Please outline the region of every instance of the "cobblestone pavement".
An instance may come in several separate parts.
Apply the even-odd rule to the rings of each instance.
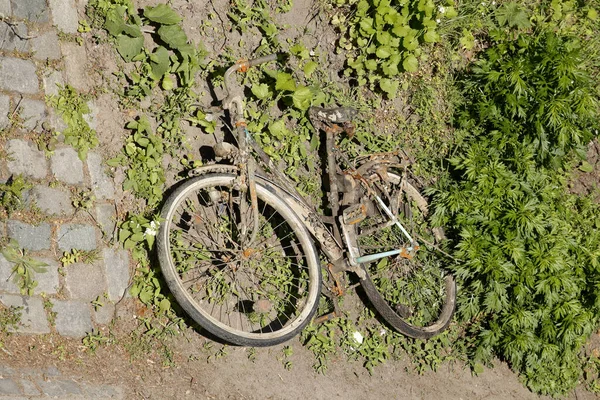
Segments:
[[[77,32],[79,20],[75,0],[0,0],[0,129],[9,129],[13,132],[0,150],[0,184],[21,173],[35,184],[25,195],[27,206],[39,215],[33,223],[14,214],[6,221],[0,221],[0,238],[13,239],[32,256],[48,264],[47,272],[35,274],[34,278],[38,283],[32,296],[23,296],[11,278],[13,265],[0,254],[0,302],[6,306],[21,306],[22,317],[18,332],[25,334],[57,333],[66,337],[81,338],[94,329],[109,323],[113,317],[115,305],[125,293],[130,277],[129,254],[124,251],[107,245],[115,226],[114,184],[105,172],[102,157],[92,150],[83,161],[72,147],[60,143],[51,155],[39,150],[33,138],[49,127],[60,131],[64,124],[45,103],[45,96],[59,93],[57,84],[70,84],[83,91],[81,64],[82,50],[65,35]],[[116,387],[87,385],[61,376],[59,370],[35,371],[15,371],[0,365],[0,399],[47,398],[123,398],[122,390]],[[73,264],[63,269],[58,259],[70,249],[97,250],[98,260],[90,264]],[[72,193],[91,190],[96,198],[93,209],[87,211],[77,210],[72,206]],[[96,311],[90,302],[99,296],[104,297],[104,306]],[[15,130],[15,115],[22,121]]]

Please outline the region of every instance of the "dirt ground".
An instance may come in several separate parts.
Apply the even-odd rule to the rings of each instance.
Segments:
[[[503,362],[498,362],[478,376],[473,376],[468,368],[459,362],[443,364],[437,372],[416,373],[407,355],[398,360],[391,360],[376,368],[371,376],[360,363],[347,361],[347,357],[342,354],[332,358],[325,374],[318,374],[313,370],[314,356],[295,339],[287,344],[292,346],[293,355],[284,360],[282,349],[284,345],[253,350],[240,347],[225,347],[204,337],[197,331],[190,329],[183,334],[164,340],[167,349],[134,341],[136,321],[133,300],[119,311],[120,317],[111,329],[111,342],[102,346],[93,354],[78,340],[70,340],[53,335],[37,336],[9,336],[3,340],[5,346],[0,355],[0,365],[13,368],[38,368],[57,367],[63,375],[80,382],[116,385],[124,389],[128,399],[328,399],[514,399],[535,399],[540,398],[527,390]],[[570,397],[574,399],[593,399],[597,397],[579,387]],[[284,366],[284,361],[292,362],[289,371]]]
[[[200,331],[190,328],[181,335],[164,339],[165,346],[150,345],[135,337],[139,311],[134,300],[128,299],[119,310],[119,318],[104,332],[112,338],[93,354],[78,340],[65,339],[56,335],[30,336],[11,335],[0,339],[4,346],[0,352],[0,365],[15,368],[38,368],[56,366],[64,375],[83,382],[115,384],[123,387],[130,399],[366,399],[535,399],[539,397],[528,391],[505,363],[499,362],[476,377],[462,362],[443,364],[437,372],[416,373],[407,354],[399,360],[390,360],[375,369],[372,375],[359,363],[346,361],[346,356],[341,354],[331,359],[326,374],[317,374],[312,366],[315,361],[314,355],[295,338],[289,343],[271,348],[254,350],[237,347],[225,347],[206,338]],[[226,13],[229,2],[224,0],[204,1],[172,0],[171,4],[184,18],[184,28],[191,40],[203,42],[213,57],[228,46],[235,49],[241,37],[229,24]],[[301,35],[308,47],[319,48],[328,65],[339,66],[342,60],[333,53],[335,35],[319,11],[319,1],[295,0],[292,11],[280,17],[280,22],[291,26],[283,33],[283,40]],[[96,101],[97,130],[105,158],[110,158],[120,151],[125,135],[124,124],[138,114],[139,110],[120,110],[113,95],[103,93]],[[90,64],[86,66],[96,87],[118,85],[110,75],[121,67],[108,44],[98,44],[89,37],[85,44]],[[597,398],[581,386],[568,397],[579,400]],[[208,12],[217,15],[214,26],[207,28],[202,24]],[[244,37],[245,47],[250,50],[256,47],[259,37]],[[283,361],[282,347],[292,345],[294,355]],[[132,199],[121,192],[123,201],[119,212],[123,212]],[[164,1],[136,1],[136,6],[155,5]],[[205,99],[209,104],[217,100],[205,87]],[[291,369],[284,368],[284,361],[291,361]],[[119,175],[117,170],[116,179],[118,185]]]

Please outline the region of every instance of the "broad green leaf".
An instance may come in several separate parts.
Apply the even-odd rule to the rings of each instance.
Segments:
[[[170,48],[175,49],[184,48],[187,44],[187,36],[181,27],[177,25],[164,25],[159,28],[157,32],[161,40],[167,44]]]
[[[269,96],[268,84],[260,83],[262,84],[256,84],[251,87],[251,90],[254,95],[259,99],[264,99]]]
[[[168,91],[172,90],[174,88],[174,84],[173,80],[169,75],[165,75],[162,80],[161,84],[161,88],[162,86],[163,90]]]
[[[119,53],[125,61],[129,62],[142,51],[143,47],[144,41],[143,37],[139,37],[135,38],[124,35],[120,35],[117,39],[117,49]]]
[[[180,16],[169,6],[165,4],[160,4],[155,7],[146,7],[144,11],[144,16],[150,20],[161,24],[168,25],[172,25],[180,22],[181,20]]]
[[[371,71],[375,71],[377,69],[378,65],[376,60],[366,60],[364,64],[366,69]]]
[[[435,30],[433,29],[428,29],[424,35],[423,39],[424,37],[425,42],[432,43],[436,42],[439,40],[439,36]]]
[[[318,64],[316,62],[312,61],[308,61],[304,66],[303,70],[304,70],[305,75],[307,78],[311,76],[317,68]]]
[[[595,21],[598,19],[598,14],[596,10],[592,8],[591,7],[588,11],[588,12],[587,16],[590,20]]]
[[[127,8],[121,6],[108,11],[106,15],[106,19],[104,25],[105,29],[113,36],[117,36],[122,33],[125,28],[125,24],[123,14]]]
[[[444,15],[447,18],[453,18],[457,16],[458,14],[458,13],[454,7],[450,6],[448,6],[447,8],[446,6],[446,11]]]
[[[379,85],[382,91],[383,91],[389,96],[387,97],[394,98],[396,95],[397,91],[399,87],[399,83],[397,80],[393,80],[388,78],[384,78],[379,81]]]
[[[292,96],[292,101],[293,99],[294,106],[301,110],[305,110],[309,108],[311,104],[312,97],[312,91],[307,87],[302,86],[297,88]]]
[[[296,84],[293,78],[289,73],[279,72],[276,77],[276,87],[275,85],[276,90],[281,90],[294,91],[296,88]]]
[[[392,54],[392,50],[389,47],[385,46],[379,46],[376,52],[377,57],[384,59],[388,58]]]
[[[409,34],[403,39],[403,46],[406,50],[411,51],[417,49],[418,45],[418,40],[416,37]]]
[[[123,33],[129,36],[134,37],[143,37],[142,32],[140,27],[136,25],[131,25],[125,24],[123,28]]]
[[[164,46],[159,46],[151,55],[151,63],[150,61],[151,69],[151,75],[152,79],[156,80],[160,80],[165,74],[169,70],[170,64],[170,57],[169,52]]]
[[[582,171],[588,173],[593,171],[594,169],[594,167],[587,161],[583,161],[580,167],[578,168]]]
[[[169,300],[165,298],[161,300],[159,307],[159,309],[161,312],[165,312],[169,310],[171,306],[171,304]]]
[[[527,28],[531,26],[531,22],[529,21],[529,17],[525,10],[517,3],[511,2],[512,3],[507,3],[497,9],[496,13],[496,17],[498,22],[500,26],[508,25],[510,27],[516,27],[520,29]]]

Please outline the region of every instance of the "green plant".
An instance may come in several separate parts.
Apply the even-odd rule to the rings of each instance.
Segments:
[[[93,330],[87,333],[87,335],[83,338],[82,342],[87,351],[94,355],[98,348],[103,345],[110,344],[112,341],[110,337],[105,335],[102,331],[97,330]]]
[[[490,45],[470,72],[462,76],[466,99],[456,114],[457,136],[461,138],[448,162],[449,171],[431,192],[434,199],[434,221],[449,228],[449,234],[453,239],[450,250],[457,261],[452,267],[460,283],[457,316],[464,326],[470,356],[476,372],[494,356],[506,359],[514,370],[520,373],[528,387],[535,392],[554,395],[566,393],[574,387],[583,372],[583,363],[579,354],[583,345],[598,325],[600,245],[599,224],[596,217],[600,207],[589,198],[567,193],[565,173],[574,165],[573,156],[595,136],[596,112],[598,108],[597,53],[584,42],[585,25],[566,25],[554,17],[560,8],[572,2],[554,1],[552,7],[528,9],[515,3],[504,3],[495,13],[497,27],[489,32]]]
[[[48,104],[56,109],[67,125],[67,128],[62,132],[65,144],[71,145],[74,149],[78,151],[79,158],[84,161],[89,150],[97,146],[98,142],[96,131],[90,127],[83,116],[90,113],[86,98],[79,95],[75,89],[69,85],[60,88],[58,95],[47,96],[46,100]]]
[[[13,306],[7,307],[1,304],[0,305],[0,334],[5,334],[13,330],[17,329],[20,323],[22,315],[22,307],[15,307]],[[0,340],[0,348],[3,346]]]
[[[342,7],[332,18],[332,24],[338,26],[343,35],[338,42],[338,51],[347,55],[347,68],[344,74],[355,76],[359,86],[369,83],[371,88],[380,90],[391,98],[395,97],[399,86],[398,75],[403,72],[416,72],[419,67],[418,57],[422,54],[420,43],[433,43],[439,41],[440,37],[436,30],[437,23],[443,18],[454,18],[457,14],[452,0],[437,7],[433,0],[396,1],[392,0],[349,0],[336,2]]]
[[[125,165],[129,167],[127,171],[127,177],[123,184],[123,190],[131,190],[137,195],[145,199],[150,207],[157,205],[162,198],[163,191],[162,186],[165,180],[164,171],[162,167],[162,159],[164,150],[163,141],[161,137],[152,133],[149,120],[145,117],[142,117],[136,121],[132,121],[127,124],[127,128],[132,130],[133,134],[127,138],[125,146],[121,155],[106,162],[110,166]]]
[[[77,191],[71,198],[73,206],[77,209],[85,210],[89,212],[92,208],[95,200],[96,200],[95,196],[92,190],[85,190],[81,191]]]
[[[24,208],[23,195],[23,191],[28,190],[34,186],[21,175],[16,176],[12,176],[6,183],[0,185],[0,212],[1,210],[3,215],[4,213],[9,217],[16,211],[22,210]]]
[[[63,267],[76,263],[82,263],[91,264],[98,260],[99,260],[99,250],[84,250],[72,249],[69,251],[65,251],[62,256],[60,260]]]
[[[21,249],[16,241],[12,240],[0,251],[7,261],[13,264],[11,275],[15,284],[18,286],[22,294],[27,295],[32,295],[34,290],[38,283],[34,279],[36,273],[45,273],[47,264],[28,256],[25,249]]]

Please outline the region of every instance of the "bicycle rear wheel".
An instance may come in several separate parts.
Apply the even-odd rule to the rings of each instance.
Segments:
[[[256,186],[258,201],[259,229],[254,236],[252,231],[244,232],[242,221],[250,231],[254,220],[251,215],[242,215],[241,207],[242,195],[236,184],[236,176],[231,174],[211,174],[192,179],[182,185],[168,199],[162,211],[163,222],[157,239],[158,255],[163,274],[171,291],[180,305],[200,326],[221,339],[234,344],[246,346],[270,346],[286,341],[298,333],[310,320],[316,311],[320,294],[321,277],[319,260],[310,236],[301,221],[285,202],[259,181]]]
[[[453,276],[443,268],[445,256],[437,247],[444,236],[442,228],[431,229],[427,223],[427,202],[415,187],[398,174],[387,172],[384,179],[375,175],[370,179],[372,191],[381,198],[387,207],[401,222],[419,244],[420,248],[413,257],[399,255],[383,258],[375,262],[361,264],[366,273],[366,278],[361,280],[361,285],[376,310],[393,328],[410,337],[426,339],[438,334],[448,326],[454,313],[456,297],[456,284]],[[357,243],[361,256],[410,247],[410,243],[397,225],[393,224],[384,209],[375,199],[371,198],[367,203],[367,218],[354,225]]]

